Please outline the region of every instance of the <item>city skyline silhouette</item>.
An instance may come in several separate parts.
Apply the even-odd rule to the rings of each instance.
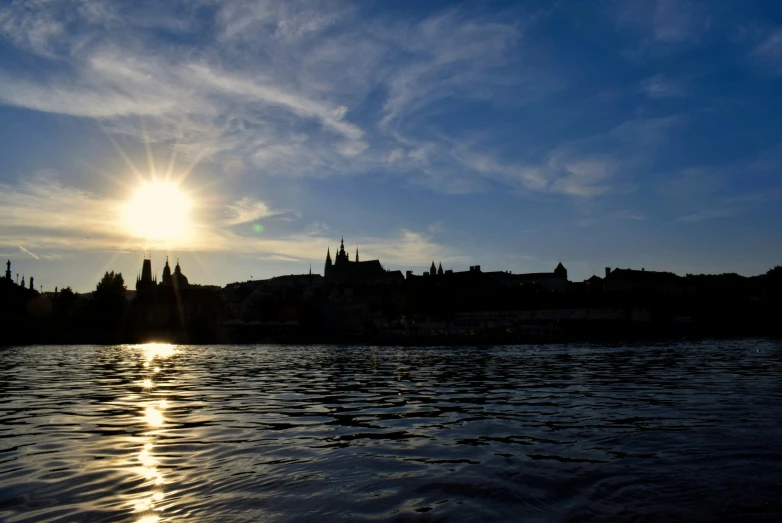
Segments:
[[[602,273],[604,267],[649,268],[679,274],[714,273],[761,274],[782,260],[782,188],[778,176],[782,130],[774,116],[782,107],[778,91],[779,18],[774,6],[760,1],[714,9],[701,2],[610,2],[602,7],[566,2],[553,7],[534,1],[479,6],[438,1],[398,8],[340,0],[327,5],[246,4],[242,7],[172,2],[132,6],[107,0],[101,9],[69,9],[65,3],[10,3],[1,7],[4,57],[0,95],[0,259],[11,259],[47,289],[65,280],[78,292],[88,292],[106,269],[134,275],[139,255],[152,252],[154,259],[192,257],[190,277],[209,285],[302,272],[322,262],[321,250],[342,233],[367,256],[394,270],[426,271],[433,259],[458,271],[473,266],[524,273],[546,272],[561,261],[577,282]]]

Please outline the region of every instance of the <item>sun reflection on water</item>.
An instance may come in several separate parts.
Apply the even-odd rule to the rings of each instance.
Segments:
[[[140,476],[151,483],[152,490],[142,499],[137,500],[132,503],[133,511],[146,513],[136,523],[155,523],[160,521],[161,516],[150,512],[158,512],[162,509],[156,507],[156,503],[161,502],[165,496],[162,487],[165,483],[163,475],[158,468],[159,462],[152,452],[154,447],[153,442],[156,436],[156,430],[165,425],[164,411],[169,407],[169,402],[165,399],[160,399],[156,401],[144,401],[142,419],[147,428],[144,438],[142,447],[138,454],[137,459],[141,466],[138,469]],[[154,385],[153,376],[161,371],[161,366],[155,366],[150,370],[151,363],[156,359],[166,359],[177,353],[173,346],[169,344],[152,343],[141,346],[144,358],[143,367],[145,373],[153,372],[142,377],[143,394],[157,394],[152,391]]]
[[[165,359],[177,353],[173,345],[162,343],[149,343],[141,346],[145,354],[147,362],[150,362],[156,358]]]
[[[147,423],[150,427],[156,428],[161,426],[164,421],[162,413],[154,407],[150,406],[145,409],[145,419]]]

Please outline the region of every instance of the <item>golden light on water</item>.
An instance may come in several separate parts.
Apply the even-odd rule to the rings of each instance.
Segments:
[[[190,212],[192,205],[191,201],[175,182],[161,180],[145,181],[135,190],[130,199],[123,208],[123,219],[129,233],[137,237],[149,240],[161,240],[166,241],[186,239],[192,231]]]
[[[165,359],[177,353],[173,345],[164,343],[149,343],[141,346],[145,354],[146,362],[145,367],[147,367],[149,362],[157,358]]]
[[[154,513],[162,510],[157,504],[163,501],[165,495],[163,489],[166,482],[159,468],[159,462],[153,454],[154,443],[159,428],[165,425],[164,411],[170,406],[167,399],[152,399],[157,393],[151,389],[156,385],[152,378],[160,378],[161,367],[152,365],[155,360],[166,360],[178,352],[173,345],[162,343],[151,343],[141,345],[143,368],[142,386],[144,390],[142,394],[148,398],[141,405],[143,412],[141,419],[148,429],[144,437],[145,441],[136,457],[137,462],[134,466],[136,470],[151,486],[151,492],[147,492],[144,497],[131,502],[134,511],[144,513],[136,523],[151,523],[161,521],[161,516]]]
[[[145,414],[145,419],[148,425],[152,427],[158,427],[162,425],[164,421],[162,413],[154,407],[146,407]]]
[[[152,446],[151,444],[147,443],[142,450],[139,455],[139,460],[144,467],[150,468],[156,465],[157,461],[150,453]]]

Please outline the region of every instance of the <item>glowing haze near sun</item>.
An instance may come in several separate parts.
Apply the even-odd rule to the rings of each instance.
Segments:
[[[174,182],[156,180],[145,182],[137,188],[124,208],[124,222],[130,234],[137,237],[152,240],[170,241],[183,238],[188,235],[190,228],[190,209],[192,204],[188,198]]]

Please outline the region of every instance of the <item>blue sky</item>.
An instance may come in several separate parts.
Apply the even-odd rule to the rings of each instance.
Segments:
[[[478,263],[486,270],[545,271],[562,261],[576,282],[612,266],[691,272],[761,273],[782,261],[782,5],[768,1],[716,2],[682,0],[521,2],[240,1],[140,2],[25,0],[0,4],[0,255],[47,290],[64,284],[87,292],[105,270],[120,270],[131,283],[147,251],[160,272],[166,255],[179,258],[191,281],[214,284],[308,271],[321,272],[327,245],[334,250],[343,234],[352,254],[357,244],[364,259],[379,258],[387,268],[422,270],[434,260],[458,271]],[[193,201],[189,237],[161,241],[133,236],[118,213],[141,180],[168,174]]]

